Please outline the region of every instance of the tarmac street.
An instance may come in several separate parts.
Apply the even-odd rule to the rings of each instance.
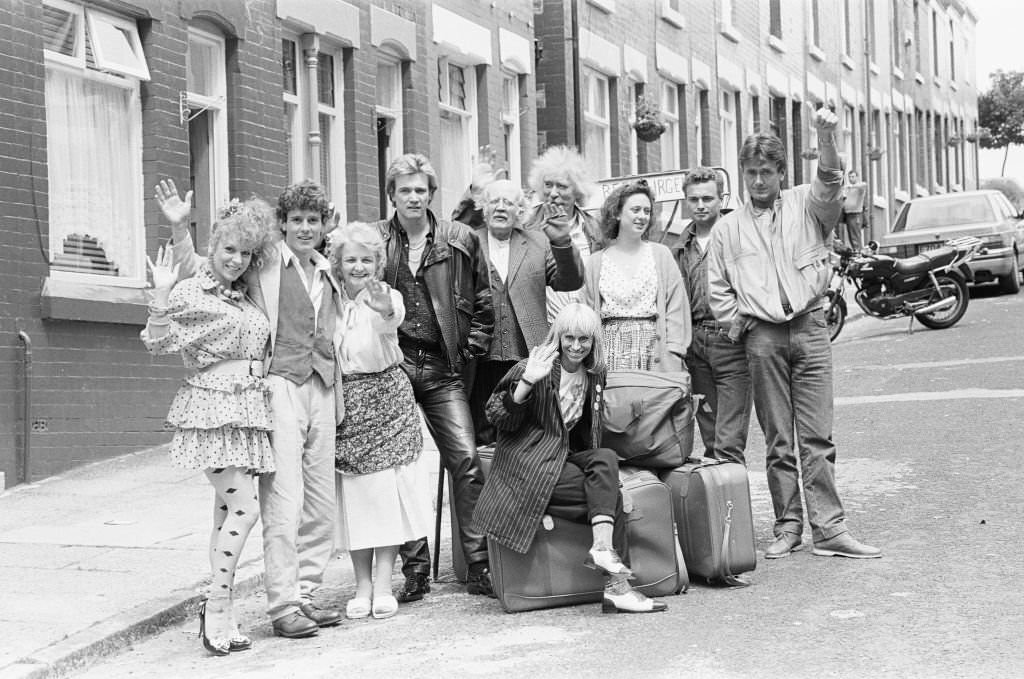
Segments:
[[[36,486],[0,495],[0,575],[4,583],[0,613],[0,677],[53,676],[60,670],[85,679],[141,677],[332,677],[341,676],[492,677],[506,674],[540,677],[1019,677],[1024,666],[1024,589],[1020,584],[1024,568],[1024,480],[1019,455],[1024,406],[1024,296],[998,296],[976,289],[964,320],[950,330],[906,332],[906,319],[885,322],[854,316],[834,346],[837,477],[853,536],[884,549],[883,559],[862,561],[812,556],[808,530],[803,550],[778,561],[759,560],[750,587],[734,589],[694,585],[687,594],[666,598],[670,611],[657,615],[609,616],[593,605],[506,615],[495,600],[469,596],[450,574],[450,540],[443,540],[441,580],[423,602],[403,606],[393,619],[346,621],[307,640],[273,638],[259,581],[259,539],[255,533],[245,550],[246,595],[239,604],[243,627],[254,637],[254,649],[222,658],[207,657],[196,636],[195,588],[206,570],[205,545],[210,496],[202,476],[182,474],[152,452],[90,467]],[[748,456],[758,551],[770,543],[772,516],[765,480],[763,437],[754,422]],[[354,593],[349,560],[344,554],[332,564],[320,602],[342,606]],[[152,622],[138,623],[139,608],[155,610]]]

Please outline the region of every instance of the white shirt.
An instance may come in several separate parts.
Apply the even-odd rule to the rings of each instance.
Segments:
[[[498,273],[502,282],[507,279],[510,253],[510,239],[501,240],[488,233],[488,256],[490,261]]]
[[[318,257],[313,257],[314,273],[311,283],[299,259],[283,240],[278,244],[281,254],[283,267],[293,264],[308,294],[314,309],[314,324],[318,323],[318,317],[325,286],[325,277],[330,271],[330,264],[326,258]]]
[[[386,319],[367,305],[369,293],[363,288],[352,301],[341,294],[339,318],[335,328],[334,344],[340,369],[345,374],[363,374],[380,372],[403,361],[403,354],[398,344],[397,330],[406,315],[402,296],[397,290],[391,289],[390,295],[395,315]]]

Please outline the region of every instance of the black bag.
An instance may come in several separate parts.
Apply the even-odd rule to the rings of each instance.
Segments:
[[[693,411],[689,373],[684,371],[672,372],[631,371],[612,371],[607,374],[604,398],[602,446],[615,450],[623,464],[647,468],[670,469],[681,466],[690,454],[693,446]]]

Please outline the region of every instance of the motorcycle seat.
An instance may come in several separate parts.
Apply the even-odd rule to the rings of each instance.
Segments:
[[[895,260],[894,267],[897,272],[904,275],[909,275],[923,273],[949,264],[956,258],[956,252],[954,248],[946,246],[925,252],[912,257]]]

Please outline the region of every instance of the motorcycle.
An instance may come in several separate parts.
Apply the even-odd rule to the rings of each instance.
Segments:
[[[967,236],[947,241],[943,246],[903,259],[875,254],[878,244],[871,240],[865,251],[857,252],[845,245],[836,242],[832,279],[829,285],[825,309],[830,339],[834,341],[844,326],[847,315],[847,304],[844,297],[846,285],[852,285],[856,290],[854,298],[865,314],[885,320],[900,317],[910,317],[909,334],[915,318],[923,325],[932,329],[946,329],[957,323],[966,311],[969,299],[967,283],[974,279],[968,263],[983,243],[979,238]]]

